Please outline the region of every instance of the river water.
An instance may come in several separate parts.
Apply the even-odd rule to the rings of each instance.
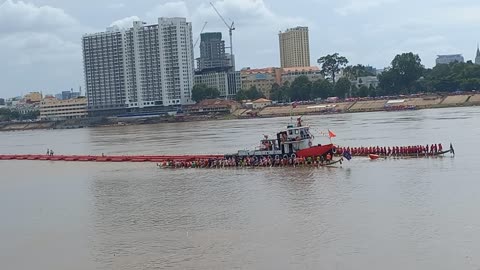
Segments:
[[[442,143],[446,146],[452,142],[458,155],[454,158],[386,160],[371,161],[364,158],[356,158],[339,168],[294,168],[218,169],[159,169],[151,163],[81,163],[26,161],[0,161],[0,269],[322,269],[480,269],[480,214],[480,160],[478,156],[480,132],[480,107],[399,112],[383,112],[304,117],[314,132],[329,128],[337,134],[334,143],[353,146]],[[43,153],[50,147],[57,154],[138,154],[229,153],[241,149],[254,147],[263,134],[273,134],[289,122],[289,118],[273,118],[82,129],[72,130],[48,130],[0,133],[0,153]],[[317,143],[325,143],[325,138],[317,136]]]

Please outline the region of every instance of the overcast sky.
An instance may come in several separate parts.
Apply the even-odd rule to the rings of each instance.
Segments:
[[[480,39],[480,0],[474,0],[269,0],[217,0],[213,3],[226,19],[235,21],[234,44],[237,68],[279,66],[278,31],[297,26],[308,26],[310,31],[310,48],[312,65],[316,64],[316,59],[326,54],[337,52],[347,57],[352,64],[367,64],[379,68],[387,67],[397,53],[412,51],[418,53],[426,66],[431,68],[437,54],[462,53],[467,61],[474,58],[477,43]],[[103,31],[109,24],[130,25],[131,21],[138,18],[149,23],[155,23],[157,17],[183,16],[193,23],[193,33],[196,38],[204,22],[208,22],[205,31],[222,31],[228,41],[226,28],[210,6],[208,0],[167,1],[157,0],[23,0],[0,0],[0,97],[11,97],[33,91],[41,91],[45,93],[55,93],[84,85],[81,46],[82,34]],[[196,48],[195,57],[199,56]]]

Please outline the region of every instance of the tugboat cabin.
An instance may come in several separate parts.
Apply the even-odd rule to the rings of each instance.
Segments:
[[[264,136],[265,138],[260,141],[260,145],[257,149],[253,150],[240,150],[237,155],[239,156],[286,156],[284,155],[291,156],[300,150],[310,148],[312,144],[313,137],[309,130],[309,126],[302,126],[301,119],[297,119],[297,125],[289,124],[286,130],[277,133],[276,139],[269,139],[268,136]]]
[[[313,137],[310,132],[308,126],[302,127],[304,126],[298,126],[288,125],[287,130],[277,133],[277,139],[281,146],[282,154],[290,155],[294,153],[299,150],[308,148],[312,146],[312,141]]]

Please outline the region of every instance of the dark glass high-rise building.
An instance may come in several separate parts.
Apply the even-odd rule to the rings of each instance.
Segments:
[[[200,71],[220,69],[227,69],[232,68],[231,60],[230,59],[231,57],[225,53],[225,42],[222,38],[222,34],[219,32],[213,32],[209,33],[202,33],[200,39],[201,37],[200,48],[200,56],[197,60],[197,69]]]

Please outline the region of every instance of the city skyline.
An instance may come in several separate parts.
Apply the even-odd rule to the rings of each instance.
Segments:
[[[191,90],[193,86],[193,75],[194,67],[192,31],[191,23],[184,18],[159,18],[158,23],[148,25],[140,21],[135,21],[132,28],[121,30],[117,27],[110,27],[104,32],[83,36],[83,48],[85,77],[89,111],[101,114],[111,111],[123,111],[127,108],[140,108],[175,105],[184,105],[193,103],[191,96]]]
[[[323,0],[309,1],[297,1],[293,7],[289,1],[251,0],[228,0],[213,2],[226,19],[235,21],[236,29],[233,36],[237,68],[279,66],[278,32],[295,26],[308,26],[310,31],[310,62],[315,64],[318,57],[329,53],[338,52],[348,58],[351,64],[364,64],[381,68],[387,66],[397,53],[409,51],[418,53],[427,67],[433,67],[438,54],[464,54],[465,61],[474,60],[477,42],[475,25],[480,22],[477,15],[480,8],[480,3],[471,0],[457,1],[425,1],[421,2],[389,0],[349,0],[332,3]],[[64,1],[46,0],[17,1],[7,0],[0,2],[0,56],[3,60],[0,69],[4,79],[0,88],[0,97],[11,97],[32,91],[55,92],[84,85],[81,45],[82,34],[104,31],[107,26],[114,24],[122,26],[130,25],[135,18],[154,24],[157,17],[181,16],[192,22],[194,40],[198,36],[204,22],[208,21],[205,32],[221,31],[225,37],[229,33],[207,1],[160,1],[146,0],[141,3],[124,3],[120,1],[106,1],[99,5],[90,0],[73,3]],[[195,50],[195,57],[199,57],[198,46]],[[400,14],[410,14],[406,18]],[[319,10],[325,13],[319,15]]]

